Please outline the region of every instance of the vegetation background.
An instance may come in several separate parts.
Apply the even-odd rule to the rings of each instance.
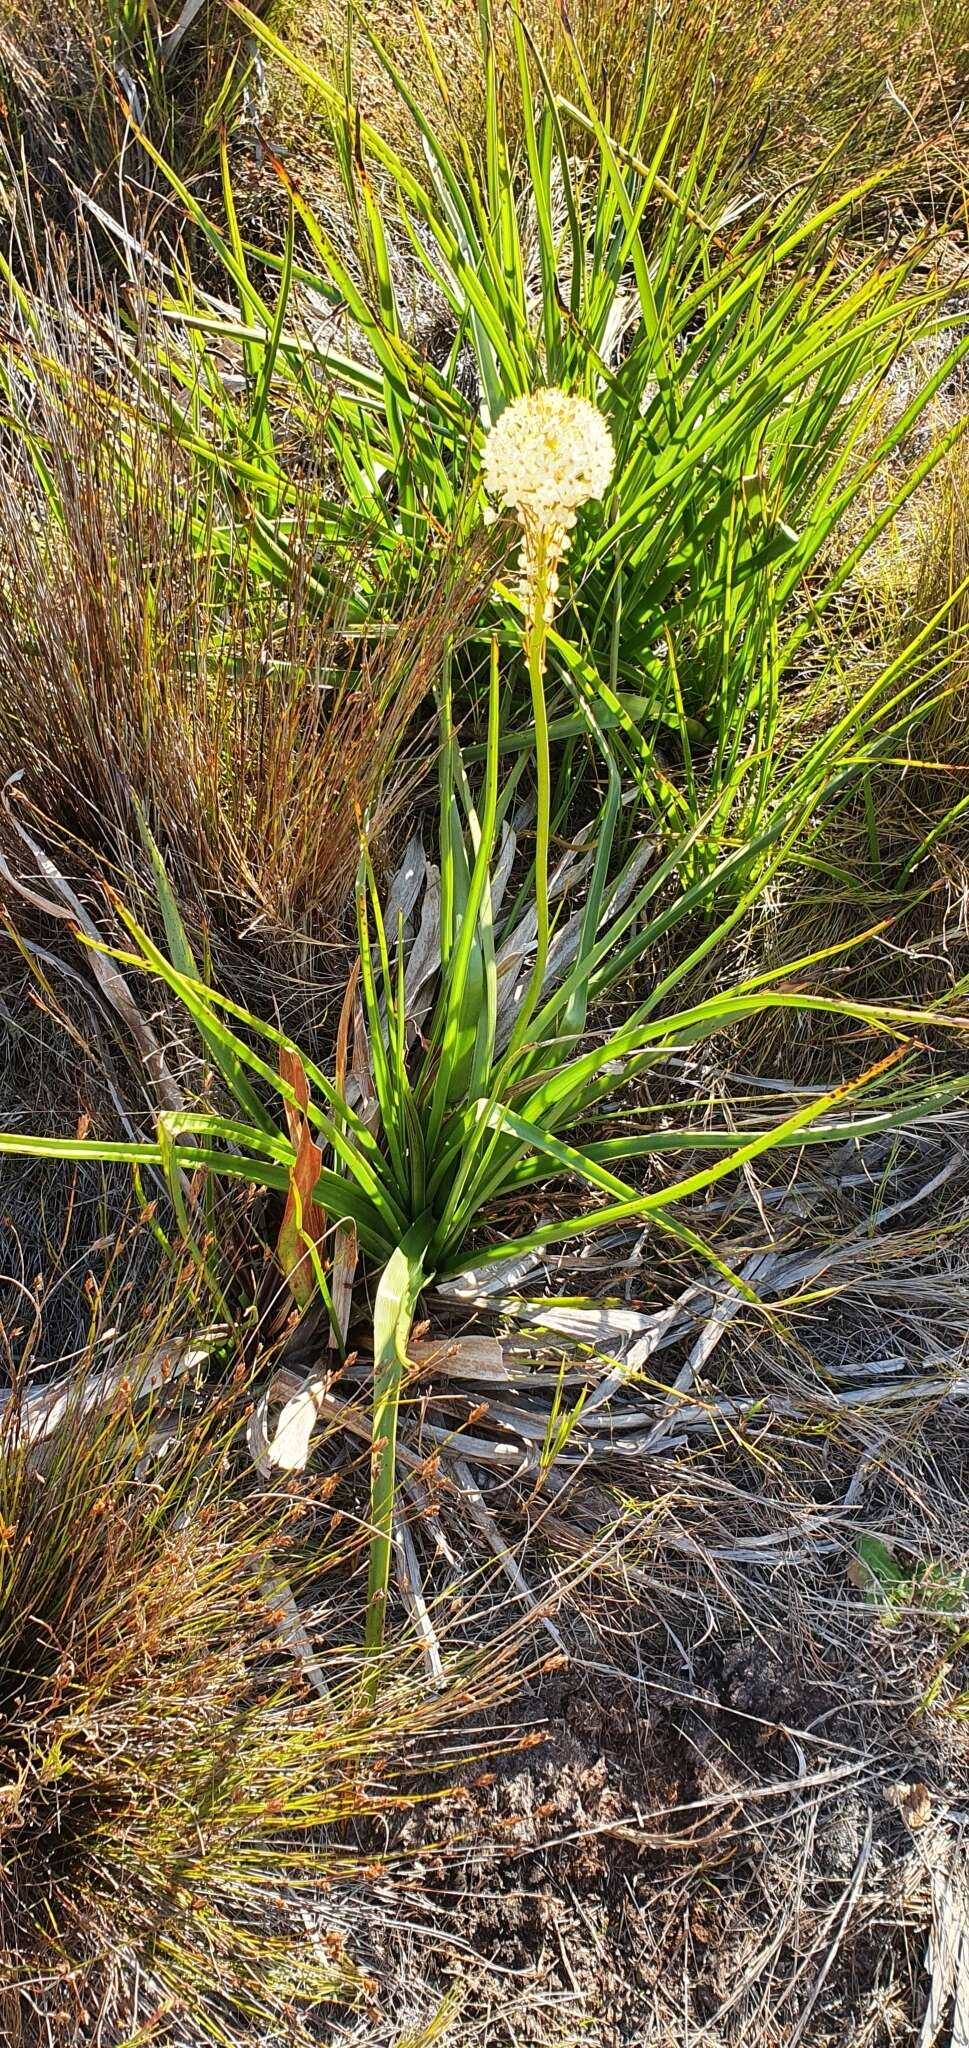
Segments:
[[[969,467],[968,18],[959,0],[841,10],[828,3],[395,7],[210,0],[0,0],[4,316],[0,338],[0,2035],[20,2044],[427,2043],[939,2048],[968,2033],[969,1570],[966,1487]],[[616,453],[610,484],[570,527],[551,621],[532,618],[518,568],[524,506],[486,493],[488,434],[510,401],[550,385],[596,405]]]

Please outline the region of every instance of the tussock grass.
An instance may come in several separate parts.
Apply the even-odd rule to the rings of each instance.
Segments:
[[[236,507],[226,542],[217,486],[201,461],[174,443],[161,418],[146,408],[121,437],[138,371],[152,360],[150,339],[140,338],[138,368],[106,359],[94,321],[77,326],[67,300],[36,311],[24,421],[38,460],[10,460],[0,479],[0,648],[19,679],[0,707],[0,776],[21,775],[21,794],[77,842],[72,861],[137,864],[136,806],[152,821],[193,917],[206,909],[228,937],[254,932],[279,964],[335,931],[352,889],[360,811],[368,814],[379,840],[405,805],[424,758],[413,720],[438,671],[442,652],[477,610],[482,577],[471,558],[447,552],[412,592],[392,634],[362,633],[351,624],[352,568],[333,564],[324,589],[314,582],[314,528],[327,481],[313,455],[310,420],[284,574],[271,585]]]
[[[906,794],[917,810],[920,835],[915,852],[909,855],[906,872],[921,880],[937,871],[946,908],[945,922],[951,935],[964,945],[969,929],[969,805],[964,786],[969,767],[969,612],[964,587],[969,571],[969,463],[964,446],[956,451],[944,470],[924,530],[913,603],[915,618],[923,617],[938,593],[957,594],[952,610],[953,691],[928,725],[918,768],[907,781]]]
[[[875,565],[875,586],[864,590],[855,629],[860,639],[900,646],[913,642],[931,616],[939,620],[924,649],[930,663],[940,661],[946,684],[932,707],[910,729],[899,732],[884,764],[874,768],[860,801],[850,806],[842,821],[845,836],[836,858],[845,877],[867,876],[869,886],[896,922],[892,959],[884,960],[885,981],[902,971],[911,985],[940,986],[945,979],[957,981],[964,971],[969,810],[963,793],[966,774],[966,698],[969,623],[964,590],[969,563],[965,445],[961,442],[943,462],[928,488],[915,499],[889,538],[884,561]],[[957,418],[966,398],[961,390],[954,401]]]
[[[450,1743],[458,1697],[476,1720],[509,1687],[514,1645],[490,1667],[465,1653],[453,1669],[448,1693],[417,1696],[401,1665],[376,1714],[362,1712],[352,1680],[337,1677],[322,1699],[304,1673],[311,1655],[332,1653],[342,1605],[331,1595],[348,1567],[345,1540],[327,1531],[326,1486],[253,1495],[240,1428],[240,1398],[197,1391],[206,1353],[186,1380],[172,1303],[152,1313],[144,1300],[138,1341],[112,1336],[102,1312],[89,1345],[74,1357],[61,1423],[38,1438],[43,1389],[13,1388],[0,1414],[0,1859],[0,1993],[6,2041],[28,2048],[55,2038],[213,2043],[317,2039],[320,2019],[378,2012],[384,1988],[369,1966],[374,1931],[399,1868],[387,1853],[389,1823],[435,1782],[436,1750],[463,1757],[469,1742]],[[307,1624],[295,1662],[290,1644],[292,1583],[300,1589]],[[84,1396],[106,1369],[108,1396],[85,1413]],[[178,1288],[178,1322],[191,1324],[191,1286]]]
[[[948,730],[956,747],[964,742],[966,721],[965,689],[969,681],[965,640],[969,609],[963,590],[969,568],[969,456],[964,445],[956,449],[943,467],[923,520],[912,591],[912,614],[916,622],[930,616],[938,598],[957,597],[950,617],[958,687],[933,725],[939,736]]]
[[[150,163],[137,140],[133,124],[143,127],[188,177],[203,177],[216,166],[220,129],[244,113],[252,66],[245,38],[220,0],[203,0],[200,7],[159,8],[150,0],[61,0],[46,10],[34,0],[5,0],[0,15],[0,70],[5,92],[5,140],[14,164],[26,164],[50,228],[71,220],[82,196],[121,189],[133,218],[158,209],[159,189]]]
[[[843,11],[829,0],[709,9],[689,3],[660,15],[640,0],[627,0],[608,14],[580,0],[567,14],[591,77],[601,78],[613,109],[622,110],[643,44],[651,42],[661,110],[692,109],[693,121],[707,120],[710,146],[724,142],[733,168],[752,170],[774,186],[798,179],[836,152],[834,175],[840,183],[880,166],[903,164],[898,185],[904,193],[907,176],[931,189],[932,163],[959,187],[961,130],[969,48],[962,11],[949,0],[905,9],[877,0],[854,32],[847,33]]]
[[[856,176],[891,166],[893,191],[916,198],[942,219],[962,189],[969,41],[959,0],[934,0],[907,9],[879,0],[852,31],[833,0],[708,7],[689,0],[660,11],[643,0],[625,0],[607,9],[579,0],[565,9],[538,0],[520,12],[558,87],[569,90],[571,34],[604,108],[618,127],[633,111],[644,50],[650,53],[658,130],[673,116],[687,149],[701,136],[708,161],[721,161],[726,172],[778,189],[809,174],[830,158],[832,184],[845,186]],[[402,17],[380,1],[354,24],[355,74],[364,113],[379,125],[393,124],[397,143],[410,150],[414,143],[385,75],[368,47],[368,27],[390,40],[407,83],[426,113],[484,148],[483,89],[479,9],[469,0]],[[337,79],[343,73],[345,16],[327,0],[318,1],[287,24],[287,32],[305,58],[326,64]],[[492,18],[510,131],[521,135],[521,96],[512,49],[512,9],[498,4]],[[319,151],[276,68],[268,74],[279,126],[295,124],[302,159],[314,168]],[[441,59],[437,78],[428,61],[426,35]]]

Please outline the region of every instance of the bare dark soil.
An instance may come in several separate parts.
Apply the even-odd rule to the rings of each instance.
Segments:
[[[648,1670],[639,1683],[571,1667],[553,1675],[525,1706],[526,1727],[519,1748],[408,1817],[394,1846],[415,1854],[400,1903],[402,1926],[416,1916],[440,1930],[430,1992],[461,1991],[461,2041],[537,2048],[594,2042],[596,2048],[766,2047],[774,2042],[809,2048],[896,2048],[921,2042],[930,1983],[925,1957],[934,1874],[961,1873],[959,1838],[969,1781],[967,1747],[873,1696],[879,1647],[858,1607],[855,1668],[842,1670],[837,1692],[804,1676],[803,1650],[779,1642],[770,1655],[754,1637],[710,1641],[697,1658],[694,1687]]]

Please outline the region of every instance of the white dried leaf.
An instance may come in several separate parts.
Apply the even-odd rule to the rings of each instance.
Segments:
[[[308,1462],[312,1433],[320,1413],[318,1395],[323,1392],[323,1382],[313,1381],[284,1405],[268,1447],[268,1459],[271,1469],[287,1471],[302,1471]]]

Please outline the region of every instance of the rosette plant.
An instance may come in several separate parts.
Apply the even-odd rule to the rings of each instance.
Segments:
[[[295,1238],[342,1345],[346,1327],[334,1303],[332,1239],[341,1230],[343,1272],[360,1257],[373,1276],[372,1524],[366,1635],[372,1689],[383,1636],[393,1530],[398,1409],[417,1304],[425,1288],[476,1266],[635,1218],[704,1254],[695,1203],[714,1184],[765,1156],[891,1128],[961,1091],[966,1082],[918,1073],[914,1031],[946,1018],[830,996],[811,986],[826,952],[722,988],[704,980],[747,900],[711,917],[720,887],[755,853],[760,874],[773,872],[804,822],[798,801],[777,810],[759,845],[742,844],[687,884],[688,841],[671,849],[648,837],[620,849],[616,829],[623,794],[613,755],[587,711],[605,782],[602,801],[553,862],[553,832],[566,821],[553,800],[543,674],[558,572],[579,506],[608,485],[613,451],[605,424],[586,401],[546,388],[511,404],[491,429],[484,470],[494,497],[513,506],[522,530],[520,603],[534,717],[534,812],[522,796],[527,753],[501,778],[502,680],[498,643],[490,649],[486,759],[476,788],[454,727],[448,671],[440,684],[438,862],[414,861],[415,885],[387,915],[363,835],[357,893],[360,1058],[347,1065],[348,1002],[335,1073],[327,1074],[281,1031],[217,992],[200,978],[154,848],[168,953],[118,904],[133,947],[112,957],[158,976],[185,1007],[223,1081],[230,1111],[164,1111],[152,1141],[126,1143],[0,1135],[0,1152],[111,1160],[164,1169],[184,1232],[192,1234],[180,1176],[203,1174],[242,1180],[285,1195]],[[734,1107],[719,1123],[693,1117],[669,1080],[668,1061],[772,1008],[818,1013],[847,1025],[855,1071],[834,1088],[799,1094],[779,1117],[776,1092]],[[646,1080],[658,1091],[655,1127],[628,1118],[631,1085]],[[522,1230],[521,1209],[556,1184],[558,1215]],[[838,729],[821,742],[838,753]]]

